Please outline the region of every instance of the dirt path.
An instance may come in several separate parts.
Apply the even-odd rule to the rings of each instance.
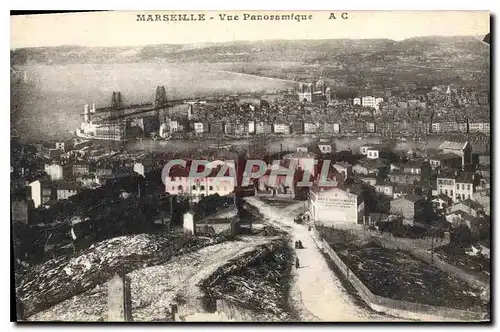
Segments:
[[[270,223],[291,234],[293,242],[300,239],[305,249],[295,250],[300,262],[300,269],[294,269],[295,276],[291,294],[293,304],[298,304],[301,315],[308,320],[325,321],[381,321],[394,320],[394,318],[378,314],[361,307],[355,303],[353,298],[347,293],[340,281],[330,269],[323,256],[317,248],[311,234],[305,225],[294,224],[294,217],[290,211],[296,211],[302,202],[294,206],[283,208],[273,207],[253,197],[247,197],[246,201],[257,208],[267,218]]]
[[[170,304],[175,301],[179,303],[179,315],[190,315],[198,313],[205,313],[202,303],[203,293],[197,284],[204,280],[218,268],[232,259],[237,258],[261,245],[271,242],[276,237],[253,237],[242,237],[241,240],[221,243],[203,248],[198,251],[175,257],[165,264],[136,270],[126,275],[131,279],[132,305],[132,314],[134,321],[156,321],[165,319],[170,308]],[[39,321],[96,321],[100,319],[107,320],[107,289],[105,285],[100,285],[94,289],[62,302],[55,306],[30,317],[30,320]]]

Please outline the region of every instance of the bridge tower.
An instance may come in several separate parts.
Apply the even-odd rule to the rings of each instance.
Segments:
[[[163,109],[163,119],[161,120],[165,121],[165,112],[168,103],[167,98],[166,90],[165,86],[157,86],[156,91],[154,105],[154,107],[158,109],[156,109],[156,118],[159,120],[160,109]]]

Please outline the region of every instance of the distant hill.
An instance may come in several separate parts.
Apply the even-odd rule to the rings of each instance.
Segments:
[[[347,57],[351,54],[376,57],[390,54],[413,55],[422,55],[447,53],[476,53],[481,51],[485,44],[475,37],[426,37],[412,38],[397,42],[389,39],[370,39],[362,40],[344,39],[322,40],[284,40],[244,41],[208,44],[195,44],[183,45],[165,44],[134,47],[91,47],[69,46],[11,49],[11,65],[40,64],[99,63],[144,62],[155,61],[180,62],[250,62],[293,61],[309,63],[329,61],[334,57],[341,56]]]

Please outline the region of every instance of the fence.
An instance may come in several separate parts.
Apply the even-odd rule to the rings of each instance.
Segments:
[[[226,300],[217,299],[216,302],[216,309],[218,314],[224,314],[230,320],[249,322],[256,321],[253,316],[249,311],[242,309],[232,304],[225,301]]]
[[[373,310],[404,318],[411,319],[442,320],[459,320],[476,321],[485,319],[487,314],[482,312],[468,311],[409,302],[390,299],[373,294],[364,284],[347,266],[325,240],[321,240],[321,244],[320,248],[330,257],[338,269],[358,292],[360,296]],[[317,230],[314,235],[318,235]]]

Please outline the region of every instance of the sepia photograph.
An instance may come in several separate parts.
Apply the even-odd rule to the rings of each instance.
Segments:
[[[486,11],[104,11],[49,13],[10,13],[10,229],[13,320],[19,322],[83,322],[244,323],[459,322],[491,323],[491,88],[490,12]]]

